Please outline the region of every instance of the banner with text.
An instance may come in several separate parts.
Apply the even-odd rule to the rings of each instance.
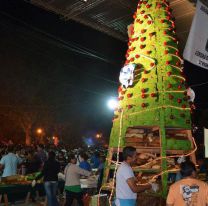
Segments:
[[[196,11],[192,24],[191,28],[186,45],[184,50],[183,57],[188,61],[198,66],[208,69],[208,7],[200,1],[198,0],[197,3]]]

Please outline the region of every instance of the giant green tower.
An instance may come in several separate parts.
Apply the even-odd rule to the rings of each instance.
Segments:
[[[176,37],[175,24],[168,1],[164,0],[141,0],[138,5],[137,10],[134,15],[134,21],[129,39],[125,65],[122,69],[120,76],[121,85],[118,90],[118,97],[119,105],[114,112],[113,125],[110,137],[109,148],[121,148],[127,145],[131,145],[140,148],[145,148],[148,144],[138,144],[137,139],[131,143],[127,142],[129,136],[127,135],[129,128],[138,131],[144,128],[149,128],[158,127],[160,139],[158,145],[161,148],[159,152],[162,157],[166,157],[168,151],[189,151],[194,147],[190,138],[191,123],[190,116],[190,109],[186,90],[185,79],[183,75],[182,60],[179,55],[178,42]],[[162,171],[167,169],[166,160],[162,161]],[[166,187],[166,178],[164,174],[163,179],[163,186]],[[136,134],[132,135],[136,138]],[[181,152],[175,152],[178,154]]]

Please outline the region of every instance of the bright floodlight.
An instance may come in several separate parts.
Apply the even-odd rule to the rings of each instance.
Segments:
[[[116,99],[110,99],[107,104],[108,104],[108,107],[113,110],[118,106],[118,103]]]

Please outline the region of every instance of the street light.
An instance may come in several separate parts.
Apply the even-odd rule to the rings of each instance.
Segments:
[[[97,139],[99,139],[103,136],[102,135],[101,133],[97,133],[96,136]]]
[[[114,98],[110,98],[112,99],[108,100],[107,104],[110,109],[113,110],[118,107],[118,101]]]
[[[36,130],[37,134],[42,134],[43,130],[40,128],[39,128]]]
[[[43,138],[44,132],[42,128],[38,128],[36,131],[36,132],[38,136],[38,140],[39,138],[38,142],[42,144],[44,144],[44,142]]]

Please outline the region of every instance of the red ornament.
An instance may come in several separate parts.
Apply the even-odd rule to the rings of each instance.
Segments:
[[[134,95],[132,93],[128,93],[127,96],[129,98],[130,98]]]
[[[176,61],[176,66],[180,66],[181,64],[181,62],[179,60],[177,63]]]
[[[172,84],[168,84],[168,88],[172,88]]]
[[[122,87],[120,86],[118,89],[118,93],[120,93],[122,91]]]
[[[181,85],[178,85],[178,86],[179,91],[182,87]]]
[[[166,35],[168,33],[165,31],[162,33]]]
[[[149,72],[146,70],[143,71],[145,75],[146,74]]]
[[[179,51],[177,51],[176,50],[175,55],[179,56]]]
[[[146,78],[143,78],[140,80],[144,83],[146,80]]]
[[[151,25],[149,24],[152,24],[152,22],[153,21],[149,20],[148,19],[147,24]]]
[[[151,54],[153,52],[151,51],[146,51],[147,54]]]
[[[166,61],[166,65],[169,65],[170,63],[170,61]]]
[[[143,93],[147,92],[146,91],[146,89],[142,88],[141,91]]]
[[[130,60],[132,63],[134,60],[133,56]]]
[[[166,73],[168,74],[167,75],[169,76],[173,73],[170,71]]]
[[[169,99],[171,100],[175,97],[173,95],[169,94]]]
[[[166,55],[170,52],[167,50],[165,50],[164,53]]]
[[[148,4],[147,3],[146,8],[150,8],[151,6],[152,5]]]
[[[144,22],[142,20],[138,22],[141,24]]]
[[[145,12],[143,9],[140,13],[140,14],[144,14]]]
[[[184,80],[180,80],[180,83],[183,84],[184,84]]]
[[[167,44],[167,42],[162,43],[166,46]]]
[[[154,34],[155,33],[149,33],[149,35],[151,38]]]
[[[140,5],[136,7],[139,9],[142,7]]]
[[[147,4],[147,1],[143,1],[143,4]]]
[[[182,99],[178,98],[180,99],[177,99],[177,102],[180,103],[182,102]]]
[[[160,22],[163,23],[166,21],[163,19],[162,18]]]
[[[170,16],[166,16],[166,19],[169,20],[172,18]]]
[[[135,57],[138,58],[141,56],[138,54],[136,54]]]
[[[120,94],[124,95],[126,92],[126,90],[124,90],[120,92],[122,93]]]
[[[134,106],[132,105],[129,105],[127,106],[129,110],[130,109]]]
[[[146,96],[143,92],[141,95],[142,98],[145,98]]]
[[[145,105],[147,104],[143,103],[141,105],[143,108],[147,106]]]
[[[157,95],[155,93],[151,93],[151,97],[155,97]]]
[[[142,29],[141,32],[141,33],[145,33],[146,31],[146,29]]]
[[[145,45],[140,45],[140,49],[144,49],[145,47]]]
[[[163,6],[161,4],[157,4],[157,8],[161,8]]]
[[[145,37],[141,37],[140,40],[141,42],[145,41],[146,38]]]
[[[150,66],[153,67],[155,66],[155,63],[151,62],[153,63],[150,63]]]
[[[148,15],[144,15],[144,18],[147,19],[148,17]]]

